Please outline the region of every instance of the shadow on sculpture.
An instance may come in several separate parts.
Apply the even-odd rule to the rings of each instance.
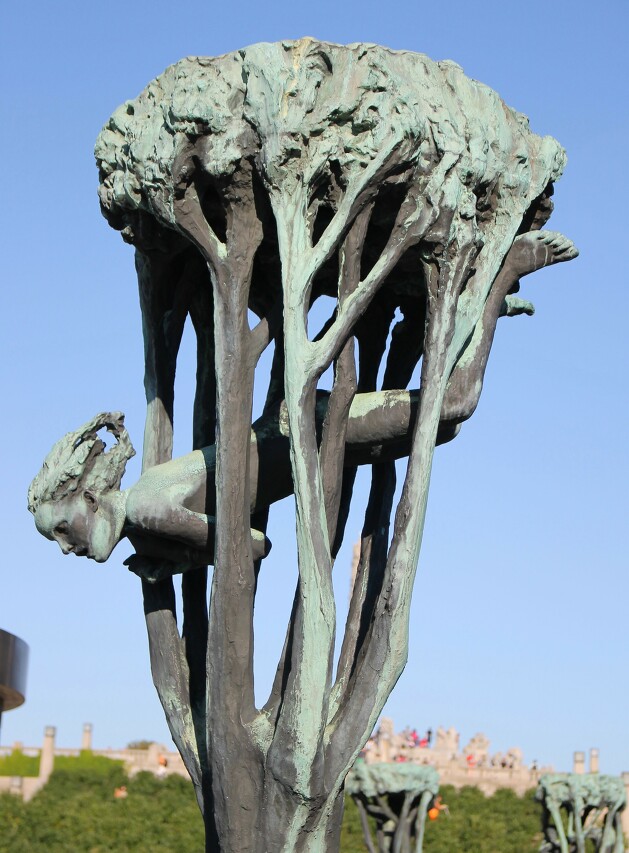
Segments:
[[[541,778],[536,794],[536,799],[541,802],[543,811],[542,822],[544,840],[540,848],[540,853],[584,853],[588,850],[593,850],[597,853],[622,853],[625,849],[621,815],[626,806],[626,791],[623,781],[616,777],[594,774],[549,774]]]
[[[358,809],[366,845],[369,853],[412,853],[421,853],[428,810],[438,793],[439,778],[435,768],[408,764],[382,763],[368,765],[359,761],[348,775],[345,785],[346,791],[353,799]],[[375,845],[369,822],[369,816],[376,822]]]
[[[193,779],[211,851],[324,851],[338,848],[344,781],[406,662],[411,593],[421,540],[434,446],[453,439],[477,406],[498,318],[533,312],[532,305],[516,296],[522,276],[577,255],[574,245],[558,233],[542,230],[551,213],[553,184],[564,166],[564,152],[552,138],[532,135],[525,117],[509,109],[493,91],[465,77],[458,65],[366,44],[344,47],[305,40],[255,46],[218,58],[190,58],[177,63],[114,113],[97,140],[101,206],[110,224],[134,245],[143,320],[147,408],[142,477],[129,491],[118,491],[125,458],[131,450],[119,413],[100,416],[58,444],[29,491],[38,529],[67,551],[105,560],[120,537],[127,536],[137,550],[130,567],[142,577],[153,676],[173,737]],[[258,575],[270,544],[265,536],[270,507],[289,492],[295,495],[298,561],[294,602],[272,690],[263,708],[255,707],[253,683],[253,617]],[[335,667],[336,610],[332,582],[333,562],[342,542],[358,464],[370,465],[371,477],[357,573],[339,659]],[[197,373],[192,454],[172,461],[174,381],[178,350],[187,316],[197,332]],[[398,457],[408,457],[406,476],[391,529]],[[263,412],[252,429],[254,383],[267,387]],[[182,572],[183,624],[177,625],[173,576]],[[312,308],[324,296],[334,300],[329,317],[317,326]],[[112,430],[119,443],[107,452],[96,435],[100,426]],[[273,352],[270,376],[255,369],[267,346]],[[208,613],[206,565],[213,565]],[[320,378],[333,370],[332,389],[326,391]]]

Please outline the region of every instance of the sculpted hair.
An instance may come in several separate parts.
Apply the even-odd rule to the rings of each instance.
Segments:
[[[34,515],[41,503],[48,501],[58,501],[80,488],[92,490],[97,493],[119,488],[128,460],[134,456],[135,452],[124,424],[124,414],[120,412],[105,412],[97,415],[77,430],[67,434],[55,444],[45,459],[42,468],[30,485],[28,493],[28,508]],[[108,451],[104,442],[98,436],[98,431],[105,427],[118,440]]]

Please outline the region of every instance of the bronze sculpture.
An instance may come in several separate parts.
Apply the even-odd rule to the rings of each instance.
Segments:
[[[152,582],[214,562],[215,514],[215,445],[149,468],[135,485],[121,492],[120,486],[128,459],[135,453],[124,424],[123,414],[102,412],[74,432],[68,433],[54,446],[29,491],[29,506],[40,534],[58,543],[62,552],[105,562],[120,540],[127,537],[137,552],[125,563],[146,580]],[[371,464],[376,450],[379,461],[405,456],[417,413],[418,391],[384,391],[358,395],[348,421],[345,456],[346,464]],[[250,478],[251,514],[257,514],[292,493],[288,435],[282,405],[252,425]],[[266,557],[270,544],[262,532],[252,528],[252,551],[256,560]],[[330,396],[324,393],[319,396],[317,412],[321,430]],[[105,429],[115,436],[116,444],[109,450],[97,434]],[[381,417],[382,410],[387,412],[386,422]]]
[[[542,826],[544,838],[539,849],[541,853],[584,853],[589,848],[599,853],[623,853],[625,848],[621,814],[626,807],[627,797],[624,785],[620,778],[595,773],[585,774],[548,774],[541,777],[535,798],[542,804]]]
[[[558,142],[532,134],[525,119],[453,63],[369,45],[340,46],[304,40],[254,46],[219,58],[190,58],[177,63],[113,115],[97,141],[102,212],[135,248],[145,344],[146,423],[141,484],[157,478],[139,514],[115,497],[105,500],[112,536],[77,547],[100,559],[128,523],[160,540],[157,554],[140,535],[133,568],[141,574],[154,678],[173,736],[191,774],[205,819],[208,851],[333,850],[338,841],[344,779],[406,663],[410,598],[421,540],[434,447],[455,437],[478,403],[497,319],[534,310],[515,295],[522,275],[577,254],[569,239],[541,229],[552,213],[551,193],[566,160]],[[256,707],[253,689],[253,618],[258,574],[269,546],[265,538],[273,479],[259,479],[267,458],[251,435],[254,381],[268,388],[259,428],[282,436],[279,479],[295,496],[298,555],[295,598],[274,686],[263,708]],[[193,446],[199,455],[187,458],[204,489],[190,488],[189,468],[183,473],[184,493],[177,505],[197,532],[189,541],[172,522],[172,503],[164,513],[160,477],[172,454],[174,374],[184,322],[189,315],[198,339]],[[358,463],[372,465],[357,575],[338,664],[334,670],[336,619],[331,573],[344,533]],[[31,502],[41,530],[52,537],[60,519],[34,489]],[[397,455],[409,457],[406,478],[391,531]],[[77,524],[98,514],[103,500],[86,488]],[[182,574],[183,628],[178,630],[171,556]],[[313,330],[312,306],[324,296],[335,300],[328,319]],[[373,421],[369,440],[352,447],[352,429]],[[266,347],[274,349],[270,377],[255,370]],[[328,395],[318,382],[330,366],[335,376]],[[191,555],[171,552],[168,539],[195,549]],[[209,610],[207,604],[207,563],[214,564]],[[399,425],[391,399],[407,412]],[[418,393],[405,391],[419,373]]]

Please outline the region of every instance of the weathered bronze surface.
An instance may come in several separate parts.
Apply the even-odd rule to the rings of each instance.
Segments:
[[[410,600],[423,527],[434,447],[454,438],[477,406],[498,318],[533,313],[532,304],[515,296],[525,275],[578,254],[569,239],[543,228],[551,214],[553,185],[563,170],[565,153],[553,138],[533,135],[526,119],[451,62],[436,63],[421,55],[358,44],[345,47],[305,40],[255,46],[217,58],[189,58],[177,63],[114,113],[96,142],[103,215],[135,247],[145,345],[147,414],[141,480],[125,493],[118,490],[125,462],[132,450],[119,413],[100,415],[57,445],[28,494],[38,528],[67,551],[105,560],[120,537],[127,535],[137,550],[130,567],[142,577],[153,675],[173,736],[195,783],[207,830],[208,851],[323,851],[337,848],[345,778],[406,662]],[[289,492],[295,495],[298,560],[295,600],[274,685],[264,708],[255,707],[253,684],[253,614],[258,574],[269,547],[266,531],[270,506]],[[358,464],[371,465],[371,487],[363,526],[360,559],[338,665],[333,668],[337,623],[331,571],[344,534]],[[174,373],[185,320],[189,315],[198,338],[193,454],[172,461]],[[253,382],[266,384],[266,404],[252,431]],[[391,531],[397,457],[409,460]],[[182,572],[183,628],[177,626],[173,577]],[[317,324],[312,307],[325,296],[334,300],[328,318]],[[118,443],[107,453],[96,435],[103,426],[113,431]],[[255,369],[267,346],[274,352],[270,377]],[[206,605],[207,564],[214,565],[209,610]],[[332,367],[332,391],[323,391],[321,376]]]

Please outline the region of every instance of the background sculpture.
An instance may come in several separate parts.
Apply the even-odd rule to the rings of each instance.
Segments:
[[[346,789],[357,805],[367,847],[370,853],[387,853],[397,851],[401,853],[421,853],[428,809],[431,803],[438,794],[439,778],[435,768],[412,765],[381,763],[368,765],[359,761],[346,779]],[[376,822],[376,848],[374,844],[367,816],[373,817]]]
[[[110,223],[135,247],[145,341],[147,412],[142,479],[172,456],[174,375],[184,322],[189,314],[197,334],[198,361],[193,446],[206,449],[203,504],[204,555],[182,579],[183,627],[177,625],[173,582],[162,558],[138,545],[154,680],[176,743],[193,778],[206,825],[208,850],[333,850],[338,838],[344,780],[406,662],[410,598],[422,533],[434,446],[452,439],[477,405],[498,317],[532,312],[532,305],[514,296],[524,275],[577,254],[569,239],[541,229],[550,215],[552,187],[564,167],[564,153],[556,141],[531,134],[526,120],[454,64],[368,45],[343,47],[306,40],[250,48],[215,59],[199,58],[180,61],[114,114],[97,140],[101,205]],[[253,687],[253,616],[257,579],[268,543],[261,546],[272,498],[251,494],[265,481],[264,456],[251,451],[254,381],[268,383],[261,423],[287,437],[299,553],[294,604],[274,685],[263,709],[255,706]],[[331,573],[345,527],[357,462],[373,466],[358,570],[338,664],[334,672],[336,618]],[[190,569],[186,547],[199,518],[173,521],[158,511],[129,524],[164,541],[165,559]],[[407,471],[391,534],[397,456],[408,456]],[[97,495],[78,495],[93,513],[79,512],[81,524],[91,525],[102,508]],[[318,326],[311,308],[324,295],[335,300],[329,316]],[[256,366],[264,349],[274,347],[271,377],[256,376]],[[357,423],[364,424],[358,459],[345,451]],[[323,396],[319,386],[328,367],[334,372],[331,390]],[[208,611],[206,561],[214,564]],[[39,529],[55,538],[51,517]],[[162,488],[152,491],[156,508],[162,505]],[[417,376],[420,391],[404,395]],[[397,392],[390,398],[369,396],[382,391]]]
[[[620,815],[626,806],[626,791],[622,780],[616,777],[596,774],[549,774],[541,777],[536,797],[542,803],[544,840],[540,848],[540,853],[585,853],[591,848],[598,853],[623,853],[625,847]]]

